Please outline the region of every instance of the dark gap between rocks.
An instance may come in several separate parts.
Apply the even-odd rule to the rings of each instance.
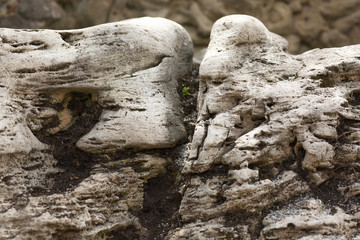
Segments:
[[[180,97],[181,102],[182,106],[182,113],[184,116],[184,124],[186,128],[188,136],[188,141],[191,142],[195,127],[197,115],[197,102],[199,87],[200,78],[199,75],[199,64],[193,64],[192,68],[192,72],[188,75],[182,76],[178,79],[178,85],[177,90]]]
[[[360,126],[360,121],[353,120],[342,118],[341,118],[339,122],[340,122],[337,128],[336,128],[338,136],[338,137],[337,141],[342,144],[347,143],[349,143],[348,142],[345,137],[353,132],[352,128],[358,128],[356,127]]]
[[[342,195],[341,197],[336,189],[336,184],[334,184],[334,180],[335,179],[331,178],[324,183],[317,186],[309,185],[310,189],[310,196],[321,200],[325,204],[332,206],[337,206],[341,207],[341,201]],[[297,142],[296,137],[294,141],[290,145],[293,149],[293,158],[292,160],[293,164],[291,170],[295,171],[304,182],[309,182],[308,172],[302,169],[302,162],[305,157],[306,152],[302,146],[301,143]],[[289,169],[290,165],[285,168]],[[337,174],[334,172],[335,176]],[[298,196],[294,197],[297,198]]]
[[[175,160],[180,156],[181,146],[169,149],[157,149],[137,151],[131,150],[118,152],[111,154],[106,154],[107,157],[99,155],[93,158],[96,163],[108,163],[112,161],[117,161],[122,159],[133,158],[138,154],[143,154],[161,157],[168,160],[169,163],[165,172],[158,175],[157,177],[149,179],[144,185],[144,193],[143,206],[141,209],[130,212],[139,219],[141,226],[146,229],[143,235],[139,229],[131,227],[115,229],[105,234],[108,239],[135,240],[135,239],[144,240],[159,240],[164,238],[170,230],[180,226],[180,220],[178,217],[178,212],[182,198],[179,191],[182,183],[181,174],[181,166],[177,165]],[[140,162],[132,162],[117,166],[120,168],[127,167],[131,167],[135,172],[140,173],[144,171]],[[117,168],[111,167],[110,171],[117,171]]]
[[[157,240],[164,239],[170,230],[174,229],[181,226],[181,220],[178,212],[182,198],[180,191],[180,187],[184,181],[181,175],[181,166],[177,164],[176,160],[180,157],[181,151],[181,145],[172,149],[158,149],[142,151],[138,152],[152,155],[156,154],[167,159],[171,159],[166,172],[161,174],[155,178],[149,179],[144,186],[144,193],[143,208],[138,211],[131,213],[139,218],[141,225],[146,229],[145,236],[139,236],[135,231],[126,231],[123,229],[111,232],[112,239],[125,239]],[[187,143],[191,142],[194,131],[197,115],[196,109],[197,103],[197,97],[199,85],[199,65],[194,64],[191,73],[185,76],[181,76],[178,80],[178,86],[177,90],[180,96],[182,111],[184,118],[184,124],[189,137]],[[138,172],[142,171],[140,166],[133,165],[132,168]]]
[[[197,173],[193,175],[201,177],[202,180],[205,181],[208,179],[214,178],[215,177],[224,176],[224,177],[228,176],[228,172],[231,168],[227,165],[217,164],[213,164],[210,169],[202,173]]]
[[[343,167],[337,168],[331,173],[332,176],[327,180],[318,186],[310,186],[311,190],[310,192],[312,197],[321,200],[332,212],[334,215],[337,211],[337,206],[343,210],[348,213],[353,214],[357,211],[360,201],[359,195],[355,193],[355,194],[351,196],[347,196],[347,192],[351,191],[351,187],[357,180],[360,176],[359,171],[360,169],[356,169],[351,167]],[[344,190],[342,193],[340,190],[342,187]],[[349,176],[354,175],[351,177]]]
[[[243,210],[238,210],[240,211],[227,212],[225,215],[225,226],[228,227],[236,227],[243,224],[243,225],[247,225],[249,226],[248,233],[252,236],[257,239],[260,237],[261,231],[263,228],[262,220],[268,213],[269,212],[254,213],[247,213],[247,212]],[[228,239],[232,239],[234,238],[230,238]]]
[[[340,207],[342,209],[346,211],[350,210],[350,205],[346,202],[344,197],[337,189],[340,185],[344,185],[347,184],[343,180],[335,178],[330,178],[330,179],[326,181],[318,186],[311,186],[311,192],[314,198],[320,199],[324,204],[332,208],[336,207]]]
[[[329,170],[329,179],[318,186],[309,185],[310,189],[309,196],[320,200],[330,208],[339,207],[346,211],[350,211],[353,203],[358,201],[356,197],[345,199],[344,195],[338,191],[338,188],[342,186],[349,186],[353,183],[343,179],[347,179],[350,174],[358,174],[359,169],[349,166],[335,166],[334,169]],[[281,165],[275,167],[279,169],[279,174],[287,170],[291,170],[297,173],[302,180],[309,182],[308,172],[302,169],[302,162],[305,156],[306,152],[300,143],[295,138],[293,142],[291,142],[289,146],[293,149],[292,157],[286,161],[281,163]],[[343,138],[348,134],[350,134],[350,129],[356,125],[358,121],[346,119],[341,119],[337,131],[339,137],[336,142],[332,143],[335,147],[339,143],[343,144],[348,142]],[[260,172],[260,175],[267,176],[266,172]],[[274,205],[278,208],[278,204]],[[293,197],[298,199],[298,196]],[[316,169],[320,171],[323,169]],[[264,180],[264,177],[260,178]]]
[[[348,99],[349,104],[353,106],[355,106],[360,105],[360,90],[356,91],[353,91],[350,95]]]
[[[84,179],[89,176],[95,163],[108,162],[114,160],[118,160],[135,156],[136,153],[155,154],[171,160],[167,167],[167,171],[154,178],[148,180],[144,187],[144,197],[143,208],[137,211],[131,213],[139,218],[141,225],[147,229],[143,237],[138,230],[132,227],[121,229],[115,229],[105,235],[111,239],[133,239],[150,240],[163,239],[171,229],[175,229],[181,225],[178,213],[182,197],[179,191],[182,183],[181,168],[175,160],[179,158],[181,151],[181,146],[171,149],[158,149],[142,151],[133,151],[133,150],[118,152],[113,154],[107,154],[111,159],[105,158],[101,155],[95,155],[86,153],[76,148],[76,144],[79,139],[91,130],[98,120],[103,109],[97,103],[92,101],[91,93],[75,92],[70,92],[71,99],[67,107],[72,113],[75,120],[71,126],[67,129],[50,135],[48,130],[57,127],[60,123],[60,119],[53,119],[39,131],[34,133],[39,140],[50,145],[53,156],[58,162],[57,166],[64,171],[48,177],[53,178],[55,183],[52,188],[46,189],[33,189],[32,194],[36,196],[45,194],[47,195],[69,191],[75,187]],[[182,112],[186,129],[189,137],[188,142],[192,140],[191,138],[194,132],[197,114],[196,109],[199,84],[199,77],[198,73],[199,65],[194,64],[191,74],[181,77],[178,81],[178,89],[182,105]],[[64,109],[64,103],[50,104],[48,100],[49,96],[43,95],[43,99],[41,107],[49,107],[54,109],[59,112]],[[137,172],[142,172],[141,166],[135,163],[125,165],[131,167]],[[188,91],[184,92],[184,87],[188,87]],[[70,36],[63,34],[66,39]]]
[[[91,100],[92,96],[90,93],[76,92],[69,93],[71,99],[68,104],[68,109],[71,110],[74,121],[72,125],[66,130],[57,132],[56,134],[49,134],[49,130],[59,125],[59,119],[52,119],[52,122],[39,131],[34,133],[39,140],[49,145],[52,153],[57,162],[58,162],[56,166],[64,171],[48,177],[54,179],[54,185],[48,189],[33,189],[32,194],[37,195],[60,193],[66,192],[67,190],[75,187],[84,179],[89,176],[93,165],[92,157],[91,155],[76,148],[76,144],[79,139],[91,130],[98,121],[102,110],[101,106],[97,103]],[[59,104],[54,104],[46,103],[44,106],[53,108],[59,111],[64,107]]]
[[[173,161],[167,168],[166,172],[161,174],[157,177],[148,180],[144,187],[144,193],[143,208],[133,214],[139,218],[141,224],[146,230],[145,235],[140,238],[142,240],[157,240],[164,239],[167,234],[170,230],[180,226],[180,221],[177,214],[181,203],[182,197],[179,191],[180,187],[180,172],[178,167]]]

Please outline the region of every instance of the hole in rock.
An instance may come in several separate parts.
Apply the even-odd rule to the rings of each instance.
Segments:
[[[39,46],[44,44],[44,42],[39,40],[35,40],[31,42],[30,41],[30,45]]]
[[[71,44],[76,41],[80,39],[83,34],[84,33],[80,31],[72,32],[61,31],[59,32],[58,33],[64,42]]]
[[[269,102],[265,105],[267,105],[267,107],[271,109],[275,104],[274,102]]]
[[[59,32],[60,37],[64,40],[62,41],[69,42],[69,40],[72,34],[68,32]]]
[[[301,167],[301,161],[305,158],[306,152],[301,143],[297,141],[296,137],[294,142],[289,145],[292,146],[293,146],[293,152],[295,157],[299,162],[299,167]]]
[[[220,205],[226,202],[226,197],[222,196],[222,193],[220,192],[218,192],[216,196],[216,204],[219,205]]]
[[[354,91],[350,93],[348,99],[348,103],[353,106],[355,106],[360,105],[360,90],[356,90],[358,91]]]
[[[296,225],[292,223],[288,223],[287,226],[287,228],[294,229],[295,229]]]
[[[359,81],[359,62],[355,61],[351,61],[353,62],[343,62],[337,65],[326,67],[329,71],[330,70],[328,74],[329,74],[338,82],[349,82],[353,81],[355,82]]]
[[[57,166],[64,171],[48,177],[54,178],[54,186],[50,189],[38,189],[34,190],[33,194],[50,194],[64,192],[80,183],[84,178],[88,177],[93,164],[91,155],[76,148],[76,144],[79,139],[91,130],[98,121],[102,110],[101,106],[94,100],[94,93],[76,92],[65,93],[64,100],[60,103],[50,103],[50,101],[46,101],[43,106],[57,110],[59,116],[49,119],[49,122],[45,123],[40,131],[34,132],[34,135],[42,142],[48,144],[53,155],[57,162]],[[60,116],[64,109],[68,109],[67,113],[71,113],[64,116]],[[70,124],[70,126],[62,126],[66,124]]]

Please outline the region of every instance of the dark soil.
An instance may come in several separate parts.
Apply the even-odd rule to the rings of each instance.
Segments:
[[[352,92],[351,96],[348,100],[349,104],[353,106],[355,106],[360,105],[360,91],[355,91],[353,92]]]
[[[184,117],[184,122],[189,138],[189,142],[191,142],[195,127],[197,115],[197,101],[199,85],[200,78],[199,77],[199,64],[193,64],[193,68],[191,74],[184,76],[180,77],[178,81],[178,87],[177,89],[181,99],[182,105],[182,110]]]
[[[265,213],[251,214],[250,214],[245,211],[233,211],[235,212],[230,212],[225,214],[225,226],[230,227],[235,227],[241,224],[243,224],[249,226],[248,232],[249,232],[251,236],[257,237],[260,237],[260,233],[263,228],[262,220],[266,215]],[[230,239],[235,239],[233,238],[227,238]]]
[[[39,140],[49,145],[51,153],[58,162],[56,166],[64,171],[47,177],[54,179],[54,185],[46,189],[33,189],[31,193],[33,196],[46,195],[70,191],[78,185],[81,181],[89,176],[94,164],[109,160],[96,155],[86,153],[76,148],[76,144],[79,139],[90,131],[98,121],[103,108],[97,103],[92,101],[92,95],[89,93],[77,92],[70,92],[71,100],[68,105],[68,109],[70,109],[75,120],[69,128],[54,134],[49,134],[49,130],[59,125],[60,120],[56,118],[49,120],[40,131],[34,133]],[[141,224],[146,230],[145,235],[140,234],[139,230],[134,227],[123,229],[116,229],[106,234],[107,239],[135,239],[148,240],[163,239],[170,230],[180,226],[180,220],[177,213],[182,199],[182,197],[179,191],[181,183],[180,170],[180,166],[176,165],[175,161],[178,157],[181,149],[178,147],[173,149],[164,149],[141,151],[144,153],[155,154],[171,160],[166,172],[156,178],[150,179],[144,184],[144,196],[143,209],[132,213],[139,218]],[[196,116],[196,105],[199,80],[199,65],[194,65],[191,74],[180,77],[179,81],[178,91],[181,99],[185,125],[190,141],[194,131]],[[50,107],[60,112],[64,107],[64,103],[50,104],[49,96],[43,95],[40,107]],[[118,160],[124,158],[133,156],[136,153],[132,150],[107,155],[112,159]],[[140,172],[139,166],[131,165],[134,170]],[[182,90],[188,88],[186,92]]]
[[[180,147],[173,148],[175,149],[152,150],[144,152],[161,156],[171,160],[166,172],[153,179],[149,179],[144,186],[144,196],[143,209],[132,213],[139,218],[141,224],[146,230],[145,235],[140,237],[135,234],[129,234],[125,236],[123,230],[113,232],[114,239],[124,239],[159,240],[164,238],[170,230],[181,226],[181,219],[179,219],[178,212],[182,198],[179,191],[182,183],[180,172],[180,166],[176,165],[175,159],[179,157]],[[198,87],[199,87],[199,65],[193,65],[193,69],[191,74],[178,78],[178,92],[180,96],[182,105],[182,111],[184,118],[184,122],[190,142],[194,131],[197,113],[196,110]],[[188,91],[183,92],[183,89],[188,87]],[[117,238],[117,236],[122,236],[122,238]]]
[[[98,122],[102,109],[96,102],[91,102],[91,94],[76,92],[71,92],[72,98],[67,107],[72,111],[75,122],[65,131],[61,131],[50,136],[47,130],[55,126],[60,122],[57,118],[47,126],[39,131],[34,133],[39,140],[49,145],[52,153],[58,164],[55,166],[65,171],[48,177],[54,179],[55,184],[50,189],[33,189],[32,195],[52,194],[65,192],[78,185],[81,181],[89,176],[93,165],[92,156],[78,149],[75,145],[78,140],[92,129],[94,125]],[[58,111],[62,108],[61,104],[53,105],[47,104],[46,107],[52,107]]]
[[[176,180],[180,171],[175,164],[170,164],[166,172],[155,178],[148,180],[144,187],[144,196],[143,209],[133,214],[140,219],[141,225],[147,229],[146,234],[140,239],[145,240],[159,240],[164,238],[167,234],[169,230],[178,227],[180,223],[177,218],[176,214],[179,208],[182,198],[181,194],[179,192],[179,186],[180,182]]]
[[[146,151],[149,153],[156,153],[166,158],[170,158],[171,160],[166,172],[155,178],[148,180],[144,187],[144,199],[143,208],[139,211],[132,213],[138,217],[142,226],[146,228],[146,234],[139,239],[143,240],[159,240],[164,238],[170,230],[180,226],[181,222],[177,213],[179,209],[182,197],[179,191],[182,183],[180,173],[181,171],[180,166],[176,165],[175,159],[179,157],[180,149],[179,147],[172,149]],[[178,79],[178,93],[179,93],[182,105],[182,111],[184,118],[184,123],[189,137],[187,141],[191,141],[195,126],[197,114],[196,110],[197,100],[197,96],[199,85],[199,65],[193,65],[193,69],[190,75],[182,76]],[[122,238],[125,239],[135,239],[133,238]],[[188,87],[187,91],[183,90]]]

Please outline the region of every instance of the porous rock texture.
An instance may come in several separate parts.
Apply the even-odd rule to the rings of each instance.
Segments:
[[[83,29],[66,31],[1,29],[0,140],[0,238],[5,239],[298,239],[360,239],[360,173],[360,45],[329,49],[317,49],[295,56],[287,53],[287,40],[269,31],[257,18],[244,15],[232,15],[220,19],[214,24],[208,49],[201,64],[196,126],[188,156],[185,146],[175,147],[187,140],[182,120],[179,97],[176,91],[177,80],[184,81],[191,68],[192,44],[189,36],[182,27],[168,20],[156,18],[141,18]]]
[[[186,161],[182,173],[190,175],[184,187],[184,193],[179,212],[184,225],[170,233],[168,239],[213,239],[251,239],[349,239],[359,235],[360,229],[359,181],[360,145],[360,45],[329,49],[317,49],[295,56],[287,53],[287,41],[272,33],[257,19],[246,15],[232,15],[220,19],[213,25],[210,44],[200,67],[200,80],[197,121],[188,161]]]
[[[135,214],[143,208],[144,187],[148,180],[166,171],[170,157],[155,151],[147,152],[143,149],[172,148],[186,140],[186,131],[182,122],[179,96],[176,89],[177,79],[190,71],[193,48],[190,36],[180,25],[162,18],[140,18],[82,29],[65,31],[0,29],[0,112],[0,239],[110,239],[114,237],[133,239],[148,233]]]

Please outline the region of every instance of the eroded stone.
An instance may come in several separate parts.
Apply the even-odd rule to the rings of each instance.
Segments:
[[[129,237],[134,239],[144,235],[146,230],[135,215],[143,208],[145,185],[150,179],[166,173],[170,160],[161,151],[136,154],[139,150],[171,148],[186,140],[186,131],[182,121],[179,97],[176,89],[178,76],[188,74],[191,68],[192,44],[190,37],[180,25],[162,18],[141,18],[96,26],[84,29],[60,31],[50,30],[32,30],[0,29],[0,112],[0,236],[5,239],[104,239],[116,236]],[[95,126],[88,123],[94,121]]]
[[[298,201],[283,209],[272,212],[263,219],[264,228],[261,233],[260,239],[264,240],[267,239],[284,239],[288,238],[307,239],[348,239],[354,235],[358,230],[356,225],[359,220],[358,217],[347,214],[339,208],[332,210],[323,205],[322,200],[308,199],[304,199]]]
[[[200,84],[198,108],[199,112],[191,152],[183,170],[183,174],[191,174],[179,211],[183,221],[190,224],[199,219],[203,222],[225,217],[224,227],[229,227],[229,219],[232,219],[231,226],[246,225],[252,238],[266,239],[309,238],[328,234],[340,239],[349,237],[359,230],[354,212],[358,212],[357,187],[359,152],[358,136],[360,119],[360,111],[358,97],[359,86],[360,49],[359,45],[330,49],[317,49],[295,56],[288,54],[286,41],[268,31],[260,21],[250,16],[234,15],[222,18],[215,23],[212,30],[210,43],[200,67]],[[337,213],[328,213],[315,207],[307,210],[306,217],[295,214],[290,222],[282,221],[268,224],[261,214],[279,205],[286,207],[295,199],[301,198],[304,194],[311,195],[326,202],[328,209],[338,209]],[[253,220],[252,225],[239,216],[244,216]],[[203,224],[204,232],[213,225]],[[317,35],[320,29],[313,33],[308,32],[303,34]],[[187,225],[183,231],[188,233]],[[179,235],[180,230],[173,234]],[[260,224],[261,219],[265,227]]]

